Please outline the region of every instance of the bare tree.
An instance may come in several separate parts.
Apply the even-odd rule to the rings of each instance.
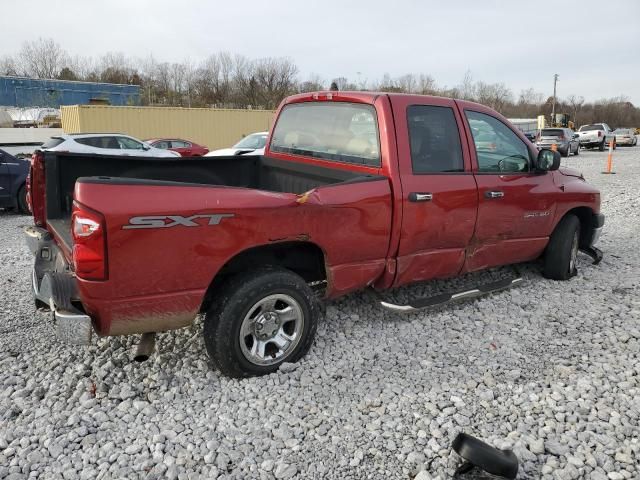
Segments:
[[[462,83],[457,88],[460,98],[467,100],[475,100],[476,96],[476,85],[474,84],[472,75],[470,70],[466,70]]]
[[[18,71],[23,75],[38,78],[49,79],[56,78],[68,60],[68,54],[61,48],[59,44],[52,39],[40,39],[24,42],[17,56]]]
[[[567,101],[573,111],[573,120],[576,126],[578,126],[578,113],[585,101],[584,97],[573,95],[567,96]]]
[[[9,56],[0,57],[0,75],[17,76],[19,75],[18,65],[17,65],[16,61],[13,57]]]

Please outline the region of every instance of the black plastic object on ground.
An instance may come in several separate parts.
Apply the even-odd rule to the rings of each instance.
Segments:
[[[518,471],[518,457],[510,450],[502,450],[495,448],[480,440],[464,433],[459,433],[454,440],[452,444],[453,450],[466,461],[457,469],[456,475],[465,473],[470,471],[475,467],[479,468],[487,473],[509,479],[515,479]]]

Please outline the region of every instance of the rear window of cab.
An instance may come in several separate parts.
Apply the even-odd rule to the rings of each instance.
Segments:
[[[270,148],[271,151],[312,157],[337,162],[380,167],[380,152],[377,117],[374,107],[370,105],[342,102],[308,102],[286,105],[281,111],[273,132]]]

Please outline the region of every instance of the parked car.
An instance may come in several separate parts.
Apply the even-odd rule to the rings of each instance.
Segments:
[[[560,166],[560,153],[534,147],[506,118],[484,105],[441,97],[361,92],[316,92],[288,97],[281,105],[264,155],[154,161],[133,157],[116,161],[108,157],[46,153],[46,170],[42,152],[33,155],[30,188],[35,225],[26,229],[27,242],[36,257],[32,284],[38,304],[52,309],[59,338],[79,344],[89,343],[93,329],[101,336],[143,333],[138,356],[148,356],[154,333],[191,325],[198,313],[204,313],[204,343],[214,365],[227,376],[244,377],[275,372],[283,362],[295,362],[309,350],[323,309],[321,301],[370,287],[378,291],[436,278],[445,278],[493,267],[542,259],[542,273],[550,279],[567,280],[575,275],[579,249],[600,260],[602,253],[593,247],[604,225],[599,193],[578,171]],[[516,275],[399,304],[382,296],[379,306],[394,312],[408,312],[514,286],[522,280]],[[474,132],[491,133],[494,145],[489,149],[479,148]],[[180,181],[171,175],[180,166]]]
[[[554,145],[556,145],[557,149],[563,157],[567,157],[572,153],[575,155],[579,155],[580,144],[578,140],[578,136],[569,128],[545,128],[540,131],[536,140],[536,145],[540,148],[545,148],[550,149]]]
[[[610,141],[613,141],[613,148],[616,149],[615,135],[608,125],[604,123],[598,123],[581,126],[578,132],[578,139],[582,147],[589,148],[598,147],[599,151],[603,151]]]
[[[121,134],[96,134],[65,134],[52,137],[49,141],[42,145],[42,150],[47,151],[110,155],[126,155],[148,157],[177,157],[181,154],[171,151],[153,147],[133,137]]]
[[[179,153],[181,156],[186,157],[203,156],[209,152],[208,148],[187,140],[177,139],[150,139],[144,141],[155,148],[173,151]]]
[[[30,166],[30,160],[16,157],[0,149],[0,208],[9,208],[16,209],[20,212],[25,214],[29,213],[27,200],[26,181]]]
[[[210,152],[205,156],[218,156],[241,155],[260,155],[264,154],[264,149],[268,136],[268,132],[258,132],[246,136],[241,140],[230,148],[215,150]]]
[[[633,146],[637,145],[637,138],[634,129],[628,128],[621,128],[614,130],[616,144],[620,145],[624,145]]]

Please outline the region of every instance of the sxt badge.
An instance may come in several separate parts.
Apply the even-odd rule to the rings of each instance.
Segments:
[[[232,217],[235,215],[227,213],[223,214],[198,214],[186,217],[177,215],[143,216],[133,217],[129,219],[129,224],[123,226],[122,229],[137,229],[166,228],[179,226],[192,227],[197,227],[207,225],[218,225],[223,218]],[[195,220],[209,218],[208,223],[200,222]]]

